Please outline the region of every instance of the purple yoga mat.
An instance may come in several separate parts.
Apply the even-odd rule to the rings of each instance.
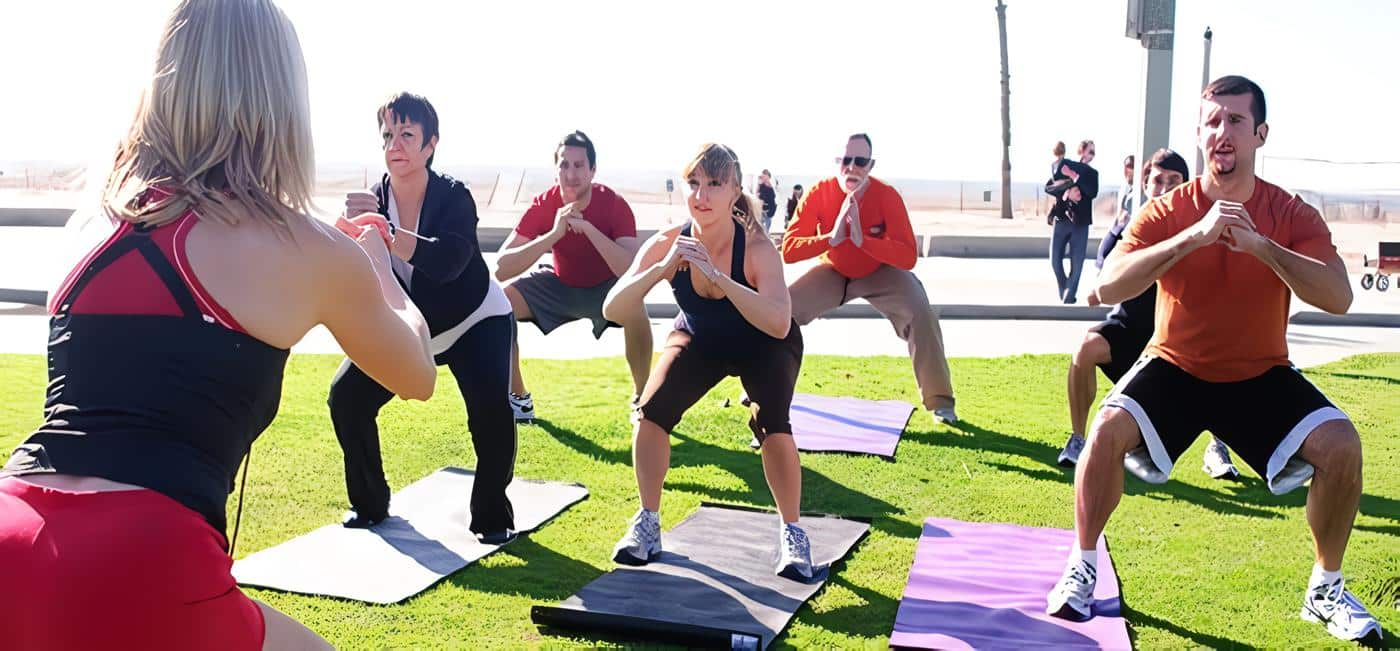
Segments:
[[[873,401],[849,397],[835,397],[806,394],[795,394],[789,415],[794,439],[800,451],[839,451],[893,457],[903,431],[914,409],[914,405],[898,400]]]
[[[1098,540],[1098,576],[1095,592],[1094,618],[1079,624],[1046,615],[1046,596],[1058,581],[1075,538],[1072,530],[1027,527],[1005,524],[972,523],[932,517],[925,522],[889,643],[894,647],[954,649],[1021,648],[1032,647],[1129,649],[1131,644],[1121,612],[1121,598],[1116,574],[1103,537]]]

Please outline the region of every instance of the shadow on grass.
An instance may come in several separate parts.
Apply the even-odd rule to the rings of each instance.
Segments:
[[[671,468],[716,466],[724,468],[742,480],[746,487],[742,489],[719,488],[693,482],[667,481],[666,488],[684,490],[704,495],[710,499],[766,506],[772,505],[772,498],[764,474],[760,455],[757,451],[728,449],[692,438],[681,432],[672,432],[672,437],[680,441],[672,446]],[[848,488],[812,468],[804,467],[802,471],[802,511],[869,518],[872,528],[895,536],[916,539],[922,530],[917,524],[898,520],[904,513],[899,507],[876,497]]]
[[[829,584],[848,589],[865,603],[845,606],[819,614],[820,626],[827,631],[858,637],[874,638],[878,639],[888,637],[892,631],[898,606],[898,600],[853,583],[843,575],[834,574]],[[810,613],[810,600],[798,613],[798,619]]]
[[[1125,604],[1123,616],[1129,622],[1128,633],[1134,647],[1137,647],[1138,636],[1137,627],[1144,626],[1160,629],[1189,640],[1203,647],[1215,649],[1242,648],[1254,648],[1244,643],[1231,639],[1190,630],[1176,624],[1135,610]]]
[[[532,423],[544,430],[546,434],[568,447],[597,461],[610,464],[631,466],[630,431],[628,435],[628,448],[621,450],[615,450],[604,447],[594,441],[575,432],[555,424],[548,420],[536,418]]]
[[[523,565],[485,567],[479,561],[448,576],[446,582],[461,588],[507,595],[524,595],[540,603],[551,605],[568,597],[600,575],[600,569],[534,542],[527,534],[497,551],[493,556],[511,556],[523,561]]]
[[[764,474],[759,453],[750,449],[735,450],[704,442],[677,431],[672,432],[671,470],[688,467],[720,467],[731,473],[744,483],[744,488],[723,488],[690,481],[667,480],[665,490],[682,490],[702,495],[711,500],[770,507],[773,502]],[[902,510],[888,502],[843,486],[824,474],[810,468],[803,468],[803,511],[869,518],[873,528],[892,535],[914,539],[918,537],[921,528],[916,524],[897,520],[904,514]],[[612,450],[557,424],[537,418],[534,423],[556,440],[579,453],[601,462],[631,467],[631,450]]]
[[[1060,449],[1054,446],[988,429],[966,421],[961,421],[952,427],[969,435],[959,436],[920,431],[910,431],[905,436],[931,445],[959,448],[977,452],[989,452],[1021,457],[1039,464],[1044,468],[1027,468],[1015,465],[983,461],[984,465],[1001,471],[1021,474],[1033,479],[1060,483],[1073,484],[1074,468],[1062,468],[1056,462]],[[1129,476],[1125,478],[1124,491],[1126,495],[1142,495],[1157,500],[1176,499],[1187,500],[1219,513],[1245,515],[1264,518],[1280,518],[1280,514],[1259,508],[1266,506],[1292,505],[1301,506],[1306,497],[1296,495],[1274,496],[1256,479],[1243,483],[1221,484],[1222,490],[1209,490],[1176,481],[1161,485],[1150,485]]]
[[[1310,374],[1313,374],[1338,378],[1368,381],[1376,381],[1396,385],[1400,385],[1400,379],[1385,376],[1356,373],[1321,371],[1311,371]]]

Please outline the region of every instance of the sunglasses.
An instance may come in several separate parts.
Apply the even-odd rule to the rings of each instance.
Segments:
[[[843,166],[854,164],[856,167],[866,167],[875,161],[872,158],[856,156],[854,157],[849,156],[845,157],[838,157],[834,159],[835,162]]]

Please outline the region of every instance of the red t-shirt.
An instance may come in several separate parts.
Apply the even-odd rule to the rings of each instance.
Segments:
[[[573,287],[593,287],[616,277],[592,243],[584,234],[568,232],[554,245],[552,252],[555,271],[563,284]],[[604,185],[593,183],[589,204],[583,211],[583,217],[611,240],[636,236],[635,217],[628,203],[619,195]],[[553,227],[557,213],[564,204],[559,186],[555,185],[535,198],[514,231],[525,238],[533,239],[548,233]]]
[[[1235,382],[1259,376],[1274,366],[1289,364],[1286,335],[1291,291],[1273,270],[1248,253],[1236,252],[1219,243],[1200,248],[1179,260],[1158,279],[1155,331],[1147,350],[1207,382]],[[1324,262],[1337,254],[1329,231],[1319,212],[1296,195],[1257,178],[1254,193],[1244,204],[1259,233],[1286,248]],[[1135,251],[1169,239],[1199,221],[1215,202],[1205,195],[1200,178],[1150,202],[1130,224],[1114,255]]]

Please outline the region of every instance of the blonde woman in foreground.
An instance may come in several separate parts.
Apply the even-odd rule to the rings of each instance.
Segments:
[[[226,501],[240,461],[276,414],[288,349],[315,325],[325,325],[359,367],[403,398],[426,399],[433,391],[436,372],[428,352],[427,327],[392,276],[386,245],[378,230],[342,220],[339,231],[307,216],[314,171],[305,65],[294,27],[270,0],[186,0],[174,9],[160,42],[154,73],[107,181],[102,206],[113,232],[78,263],[51,297],[50,379],[43,423],[14,453],[0,472],[0,607],[6,618],[5,646],[22,649],[113,648],[323,648],[329,645],[299,623],[240,592],[230,572],[225,516]]]

